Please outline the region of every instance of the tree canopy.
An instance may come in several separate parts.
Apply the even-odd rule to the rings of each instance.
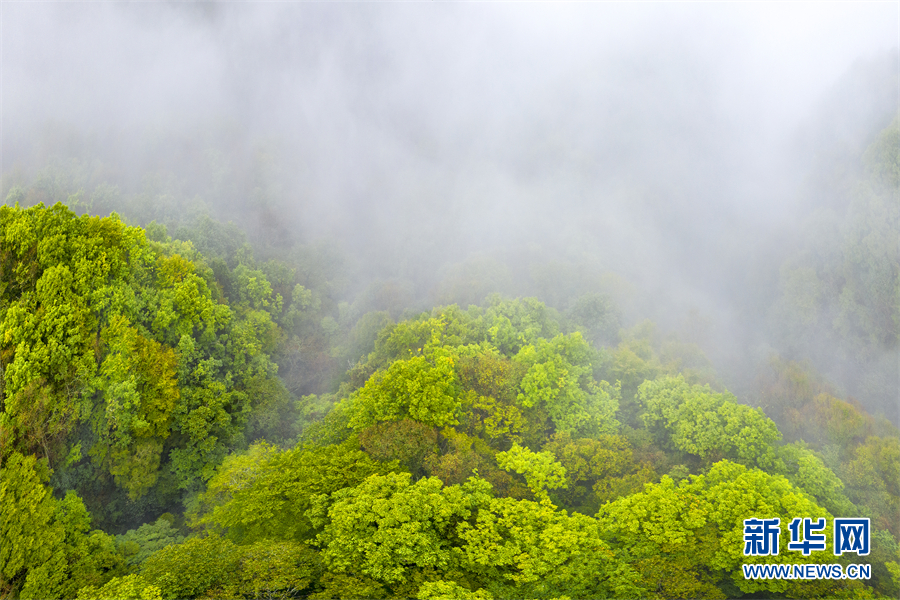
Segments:
[[[157,599],[192,598],[364,598],[475,599],[895,597],[900,590],[900,433],[818,375],[812,365],[772,356],[754,384],[757,396],[729,393],[700,349],[624,313],[610,295],[591,291],[552,307],[535,298],[488,297],[479,305],[441,305],[416,313],[400,282],[385,282],[354,295],[328,245],[251,246],[240,228],[206,217],[133,226],[120,216],[82,216],[59,204],[0,205],[0,598]],[[840,250],[828,256],[800,256],[784,264],[772,318],[798,339],[826,323],[829,338],[868,356],[896,351],[896,257],[884,246],[896,212],[896,124],[874,143],[839,236]],[[826,545],[834,544],[834,517],[870,519],[872,579],[746,579],[743,565],[856,564],[860,558],[786,549],[796,517],[827,520]],[[744,519],[778,519],[783,552],[765,557],[744,554]],[[76,193],[68,204],[84,209],[86,200]],[[10,203],[27,196],[14,188]]]

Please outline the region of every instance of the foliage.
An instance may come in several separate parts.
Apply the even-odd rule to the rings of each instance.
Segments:
[[[454,557],[451,546],[456,525],[470,516],[474,510],[488,500],[489,484],[474,479],[461,486],[444,487],[437,478],[425,478],[413,483],[408,473],[371,476],[358,486],[333,493],[330,507],[320,499],[309,514],[324,529],[316,538],[326,565],[331,573],[364,575],[392,588],[400,587],[432,572],[446,571],[453,565]]]
[[[786,470],[785,475],[792,485],[809,493],[816,501],[820,505],[824,507],[832,514],[839,517],[851,517],[858,512],[856,508],[845,495],[844,484],[831,469],[827,467],[819,456],[802,443],[794,443],[779,447],[779,457],[785,465]]]
[[[758,384],[761,390],[761,401],[768,415],[776,421],[786,440],[791,441],[803,440],[816,450],[825,452],[828,448],[841,450],[840,460],[847,458],[856,446],[870,436],[899,436],[900,432],[884,418],[876,418],[869,414],[852,398],[844,400],[836,397],[836,391],[823,380],[810,364],[784,360],[774,355],[758,378]]]
[[[770,475],[726,460],[715,463],[706,475],[695,476],[677,485],[666,475],[659,484],[648,484],[643,492],[619,499],[602,507],[598,516],[603,537],[632,564],[641,575],[648,589],[664,589],[665,593],[686,597],[725,597],[719,589],[734,586],[743,594],[760,592],[789,593],[793,598],[813,592],[807,582],[795,583],[785,580],[745,580],[741,568],[744,563],[793,563],[829,561],[834,558],[815,553],[807,557],[782,549],[777,556],[743,556],[743,520],[749,518],[781,518],[781,540],[788,539],[787,524],[796,516],[825,517],[828,513],[782,477]]]
[[[619,332],[619,343],[614,350],[599,353],[595,361],[595,378],[617,383],[620,388],[620,405],[617,417],[624,424],[634,427],[641,426],[641,415],[643,411],[637,396],[639,386],[648,380],[653,380],[667,375],[684,377],[690,384],[707,384],[720,387],[711,363],[696,345],[684,343],[673,335],[662,337],[653,321],[646,320]]]
[[[403,420],[378,423],[362,431],[359,436],[360,446],[372,457],[381,461],[397,460],[407,470],[414,474],[423,471],[425,462],[430,458],[436,455],[438,450],[437,441],[438,434],[433,428],[413,420],[405,419]]]
[[[900,585],[900,449],[897,430],[821,380],[810,367],[775,358],[757,384],[765,411],[740,404],[716,382],[712,367],[697,347],[658,333],[649,320],[627,329],[613,301],[583,286],[563,316],[536,299],[489,298],[482,306],[440,306],[419,315],[402,311],[413,299],[403,280],[374,285],[353,300],[340,258],[330,247],[265,245],[267,262],[257,262],[243,232],[203,216],[176,223],[156,190],[142,216],[161,219],[143,231],[112,217],[77,217],[63,206],[0,207],[0,590],[0,597],[156,598],[521,598],[815,596],[895,596]],[[867,170],[835,235],[835,250],[795,256],[780,272],[781,300],[772,314],[795,342],[843,344],[863,362],[896,355],[896,249],[886,244],[896,219],[896,123],[866,154]],[[792,516],[869,516],[873,527],[871,584],[743,580],[740,537],[743,518]],[[181,500],[195,533],[185,539],[169,517],[135,526]],[[98,206],[120,193],[111,187],[71,198],[80,209]],[[116,538],[91,528],[91,516],[76,488],[106,528],[132,529]],[[818,561],[785,550],[765,562]],[[134,523],[110,517],[130,509]]]
[[[479,510],[474,523],[464,522],[459,525],[459,536],[464,542],[459,552],[465,568],[475,574],[480,585],[496,598],[556,598],[564,595],[576,598],[595,597],[640,598],[644,593],[631,569],[617,560],[607,544],[600,540],[600,531],[596,520],[578,513],[568,516],[548,505],[529,501],[501,498],[491,500],[489,505]]]
[[[615,417],[618,406],[618,389],[604,382],[598,384],[593,378],[591,349],[578,332],[565,336],[556,336],[551,340],[539,339],[535,345],[523,346],[514,359],[528,368],[521,382],[518,401],[527,408],[538,406],[545,409],[553,420],[557,430],[585,436],[593,436],[616,431],[619,424]]]
[[[77,425],[90,422],[92,433],[83,449],[133,500],[145,494],[157,483],[164,468],[173,474],[178,487],[189,488],[210,477],[229,446],[239,441],[248,413],[266,402],[258,393],[276,373],[265,352],[271,347],[275,325],[261,308],[279,301],[263,278],[249,274],[241,281],[247,290],[237,313],[213,299],[209,284],[213,276],[189,243],[148,241],[142,229],[126,226],[115,214],[106,218],[76,216],[59,203],[51,208],[0,206],[0,258],[5,276],[0,295],[0,364],[3,374],[0,432],[5,441],[2,451],[38,452],[56,465],[73,449]],[[77,455],[60,468],[67,469],[82,458]]]
[[[136,574],[133,574],[114,578],[101,587],[91,586],[85,586],[79,590],[76,600],[105,600],[112,598],[119,600],[162,600],[161,590],[158,586],[148,585],[142,577]]]
[[[608,296],[596,293],[590,293],[578,297],[573,303],[566,315],[575,327],[585,338],[598,347],[602,345],[612,345],[617,344],[621,327],[621,316],[617,308]]]
[[[513,443],[521,443],[524,437],[535,438],[529,434],[529,424],[534,422],[535,412],[519,406],[517,397],[519,385],[527,369],[524,365],[501,355],[496,351],[486,350],[473,356],[463,356],[455,363],[461,387],[465,390],[460,411],[461,429],[471,435],[475,435],[487,441],[496,449],[507,449]]]
[[[180,535],[172,526],[172,521],[164,515],[154,523],[146,523],[135,529],[128,531],[124,534],[116,536],[116,542],[130,567],[138,567],[150,556],[159,550],[171,544],[176,544],[184,541],[184,536]]]
[[[180,544],[166,546],[148,559],[142,566],[139,574],[148,584],[159,588],[163,599],[190,598],[197,597],[211,589],[237,585],[241,554],[241,550],[230,541],[213,535],[205,537],[193,537]]]
[[[387,598],[388,596],[384,586],[373,579],[362,575],[348,575],[340,573],[335,574],[329,572],[324,574],[319,583],[322,589],[309,597],[314,600],[362,600]]]
[[[737,403],[731,394],[714,394],[707,386],[689,385],[680,377],[668,377],[646,382],[639,387],[638,396],[646,411],[642,417],[646,425],[662,443],[667,443],[675,449],[698,456],[708,463],[727,458],[766,469],[779,468],[779,463],[772,444],[780,440],[781,435],[774,423],[761,411]]]
[[[308,449],[300,447],[284,452],[265,444],[252,445],[247,453],[229,456],[218,469],[201,498],[203,512],[195,517],[197,524],[209,526],[227,532],[228,537],[243,544],[265,539],[295,541],[311,539],[317,530],[305,513],[314,506],[321,506],[328,495],[359,484],[370,475],[389,472],[397,467],[395,462],[379,463],[360,450],[353,439],[344,444]]]
[[[772,304],[770,320],[772,332],[783,345],[805,355],[820,369],[834,371],[839,383],[853,396],[870,398],[872,405],[889,414],[896,414],[897,361],[900,339],[900,254],[896,242],[896,233],[900,228],[900,204],[897,200],[898,155],[896,148],[899,120],[895,120],[875,138],[853,169],[858,175],[842,198],[842,206],[816,211],[808,218],[801,248],[781,265],[778,281],[778,297]]]
[[[847,494],[852,501],[866,511],[866,516],[873,518],[873,526],[890,531],[896,537],[900,537],[900,438],[882,438],[873,436],[867,439],[865,443],[857,447],[851,460],[840,467],[840,472],[846,484]]]
[[[475,591],[470,590],[454,582],[438,581],[423,583],[416,597],[417,600],[492,600],[493,597],[483,589],[479,589]]]
[[[558,431],[543,448],[553,454],[565,470],[567,482],[566,491],[556,493],[563,500],[563,506],[588,514],[594,514],[602,503],[643,490],[643,485],[657,479],[653,468],[648,462],[638,462],[627,439],[620,435],[604,435],[597,438],[584,438],[574,439],[566,433]]]
[[[511,471],[524,475],[527,483],[533,495],[542,505],[553,506],[547,490],[562,488],[566,486],[566,469],[548,452],[535,453],[514,443],[512,448],[506,452],[501,452],[496,455],[499,466],[504,470]]]
[[[113,318],[101,338],[110,352],[100,367],[95,385],[105,398],[105,407],[98,407],[93,418],[93,426],[98,439],[91,448],[91,454],[99,463],[108,460],[110,472],[133,498],[143,493],[156,482],[164,440],[169,436],[172,423],[173,412],[180,398],[176,372],[177,358],[173,350],[143,336],[122,315]]]
[[[241,559],[238,583],[228,592],[238,597],[271,600],[295,598],[299,594],[308,591],[321,572],[320,561],[316,552],[304,545],[294,542],[270,542],[266,541],[257,543],[243,549]]]
[[[833,499],[820,501],[831,503],[837,511],[846,510],[842,494],[854,504],[858,510],[876,520],[879,526],[899,535],[897,524],[900,520],[900,499],[897,481],[900,470],[895,457],[900,431],[884,419],[877,419],[868,414],[857,404],[834,397],[830,388],[821,382],[811,366],[773,358],[764,377],[764,396],[772,413],[779,417],[790,438],[807,441],[811,450],[817,452],[825,466],[841,480],[840,487],[817,466],[820,491]],[[836,495],[842,485],[844,490]]]
[[[451,428],[445,428],[440,435],[444,448],[443,453],[429,458],[425,464],[429,475],[437,477],[447,485],[463,484],[474,474],[490,483],[498,494],[519,498],[529,496],[529,490],[524,481],[514,477],[500,468],[497,463],[495,450],[482,439]]]
[[[360,430],[380,421],[398,420],[408,417],[431,426],[443,426],[457,423],[456,414],[459,407],[456,379],[452,356],[440,356],[430,360],[425,356],[415,356],[408,359],[395,361],[385,372],[376,372],[359,392],[355,402],[356,412],[349,423],[353,429]]]
[[[0,476],[0,562],[0,588],[4,593],[17,592],[20,597],[35,597],[40,590],[49,595],[57,595],[65,579],[64,526],[55,518],[56,503],[45,483],[49,476],[45,461],[38,461],[33,457],[14,453],[5,460]]]
[[[54,499],[45,483],[50,476],[45,461],[13,452],[0,467],[0,594],[23,598],[73,597],[80,587],[105,583],[108,578],[122,571],[123,563],[116,551],[112,537],[98,530],[90,531],[91,518],[80,498],[72,491],[61,501]]]
[[[60,589],[60,596],[65,598],[73,596],[84,585],[101,585],[112,576],[124,572],[124,560],[115,547],[115,539],[101,530],[90,530],[91,518],[80,497],[73,491],[68,491],[63,500],[57,502],[56,511],[56,521],[62,524],[65,532],[64,548],[67,565],[67,579]]]
[[[245,546],[238,546],[229,541],[214,535],[205,537],[192,537],[181,543],[167,546],[153,555],[143,564],[138,578],[133,579],[136,590],[141,585],[147,585],[145,594],[155,587],[162,598],[222,597],[228,598],[287,599],[308,590],[313,582],[319,577],[321,569],[316,553],[305,545],[293,542],[276,542],[268,541]]]
[[[886,597],[894,597],[900,594],[900,545],[895,538],[887,530],[872,530],[870,554],[868,560],[872,566],[871,583],[876,592]]]

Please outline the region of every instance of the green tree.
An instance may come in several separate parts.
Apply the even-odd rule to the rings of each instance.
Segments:
[[[242,543],[249,543],[264,540],[304,541],[315,535],[316,529],[306,514],[313,506],[320,506],[327,496],[363,482],[368,476],[397,469],[397,462],[380,463],[370,458],[352,439],[343,444],[307,449],[300,447],[284,452],[262,443],[251,446],[247,453],[231,455],[221,465],[201,496],[202,512],[196,515],[196,523],[227,532],[228,537]]]
[[[224,588],[226,596],[264,600],[287,600],[309,592],[322,573],[321,561],[317,553],[306,545],[295,542],[285,541],[280,542],[262,541],[241,549],[238,577],[235,583]]]
[[[0,440],[0,455],[12,452],[39,453],[60,471],[60,478],[91,486],[105,474],[88,483],[68,475],[80,465],[80,447],[89,448],[90,459],[134,500],[154,488],[164,470],[171,501],[172,473],[176,487],[191,489],[210,476],[229,448],[242,443],[242,430],[249,414],[263,406],[277,370],[267,354],[279,336],[265,308],[277,311],[279,300],[261,274],[244,272],[248,294],[236,315],[227,305],[214,300],[208,282],[215,278],[189,242],[148,241],[142,229],[127,226],[114,214],[107,218],[77,216],[60,204],[47,208],[40,204],[31,208],[0,206],[0,261],[4,274],[0,290]],[[90,423],[90,436],[79,425]]]
[[[638,462],[627,439],[619,435],[603,435],[596,439],[586,438],[573,439],[566,433],[561,432],[554,435],[544,447],[545,451],[551,452],[565,469],[567,482],[566,491],[557,492],[565,507],[587,514],[595,514],[602,503],[643,490],[643,485],[656,479],[656,473],[648,462]]]
[[[527,408],[538,406],[545,408],[559,431],[587,437],[616,432],[620,423],[614,418],[618,407],[618,389],[605,382],[598,383],[593,379],[592,350],[579,333],[575,332],[567,336],[559,335],[550,340],[540,339],[533,345],[524,345],[514,358],[528,369],[521,381],[518,401]]]
[[[550,452],[533,452],[527,448],[514,444],[508,452],[501,452],[496,455],[499,466],[505,470],[512,471],[524,475],[527,483],[534,496],[542,505],[553,506],[547,491],[566,487],[566,470],[554,457]]]
[[[162,594],[159,586],[149,585],[139,574],[131,574],[125,576],[113,578],[101,587],[93,586],[85,586],[79,590],[76,600],[106,600],[112,598],[119,600],[162,600]]]
[[[326,572],[319,581],[320,591],[310,595],[311,600],[360,600],[381,599],[389,597],[384,585],[369,577],[361,575],[349,575],[341,573]]]
[[[727,458],[766,469],[776,468],[783,469],[778,460],[773,444],[781,439],[781,435],[774,423],[759,409],[755,410],[740,404],[729,394],[714,394],[708,386],[690,385],[681,377],[668,377],[646,382],[639,387],[638,396],[645,411],[643,418],[645,424],[662,443],[668,443],[672,448],[698,456],[708,463]]]
[[[892,437],[881,438],[872,436],[854,450],[852,459],[839,468],[846,486],[848,496],[873,519],[873,525],[881,529],[889,530],[896,538],[900,538],[900,439]]]
[[[559,334],[559,325],[551,310],[535,298],[528,298],[505,301],[498,296],[489,297],[489,306],[484,312],[484,322],[487,328],[488,340],[505,355],[510,356],[517,354],[524,346],[536,343],[539,338],[549,339]]]
[[[473,591],[454,582],[440,581],[426,582],[422,584],[416,597],[417,600],[492,600],[493,596],[485,590],[481,589]]]
[[[590,341],[596,346],[607,345],[613,345],[617,343],[621,326],[621,315],[610,298],[604,294],[591,293],[580,296],[576,299],[566,314],[574,326]]]
[[[116,542],[127,563],[131,567],[138,567],[148,558],[157,551],[171,544],[176,544],[184,541],[184,537],[173,528],[172,523],[171,515],[164,515],[152,523],[145,523],[135,529],[129,530],[124,534],[116,536]]]
[[[500,498],[479,509],[474,522],[464,521],[458,525],[458,534],[462,541],[459,551],[463,567],[474,575],[478,585],[497,598],[557,598],[563,596],[578,598],[598,597],[641,598],[646,592],[638,585],[635,573],[617,558],[607,544],[600,540],[600,529],[595,519],[576,513],[569,516],[547,505],[524,500]]]
[[[779,290],[770,310],[772,332],[781,338],[781,344],[805,355],[820,368],[836,364],[844,364],[842,385],[853,396],[869,399],[868,404],[886,412],[893,411],[896,404],[897,355],[900,338],[900,254],[896,242],[896,232],[900,227],[900,205],[897,201],[898,154],[896,150],[900,121],[896,116],[892,123],[878,134],[864,153],[840,168],[855,175],[841,193],[839,206],[814,211],[805,222],[803,238],[797,252],[784,261],[779,271]]]
[[[0,261],[4,275],[0,296],[0,365],[3,369],[3,408],[0,425],[9,438],[2,450],[40,451],[52,461],[61,451],[65,437],[76,423],[90,412],[90,384],[97,365],[97,337],[103,325],[102,315],[112,312],[129,312],[135,309],[133,297],[115,284],[129,273],[129,263],[144,263],[148,258],[145,246],[141,246],[139,230],[127,229],[118,219],[75,218],[63,205],[46,209],[40,205],[28,210],[0,205]]]
[[[73,491],[68,491],[63,500],[56,502],[56,522],[61,523],[65,532],[64,549],[67,566],[66,578],[60,588],[59,595],[63,598],[71,598],[85,585],[104,585],[112,576],[125,573],[125,562],[115,546],[115,539],[103,531],[90,529],[91,517],[79,496]]]
[[[520,498],[529,496],[529,490],[524,481],[515,478],[497,465],[496,452],[487,442],[482,439],[448,427],[441,431],[441,444],[444,448],[442,455],[432,457],[425,462],[429,475],[437,477],[447,485],[464,484],[474,473],[490,483],[497,494]]]
[[[460,405],[456,375],[453,366],[453,357],[445,354],[431,357],[417,356],[393,362],[386,371],[375,373],[358,393],[354,406],[355,411],[349,425],[359,431],[379,421],[398,420],[408,417],[430,426],[443,426],[457,423],[456,415]]]
[[[456,370],[464,393],[461,398],[460,429],[471,435],[475,435],[487,441],[498,450],[506,450],[514,443],[521,443],[524,437],[534,438],[528,433],[535,428],[528,426],[536,420],[538,412],[524,410],[518,403],[518,387],[528,367],[499,354],[495,349],[491,348],[471,356],[463,356],[456,362]]]
[[[156,482],[164,441],[170,434],[174,411],[180,399],[176,370],[177,358],[173,350],[141,335],[136,328],[130,327],[127,319],[120,314],[112,319],[100,338],[109,351],[100,366],[94,385],[103,395],[105,402],[94,409],[93,426],[98,439],[91,449],[91,455],[99,462],[108,464],[109,471],[133,499],[144,493]]]
[[[412,484],[408,472],[384,475],[373,475],[354,488],[347,488],[333,493],[331,506],[321,503],[309,513],[324,529],[316,538],[326,565],[331,573],[369,576],[400,595],[413,595],[422,581],[441,579],[439,575],[454,567],[453,541],[456,525],[471,516],[476,508],[489,500],[489,485],[482,481],[473,479],[463,485],[444,488],[440,480],[426,477]]]
[[[240,547],[216,535],[202,537],[192,537],[182,543],[169,545],[152,555],[142,566],[138,578],[123,578],[114,583],[140,598],[139,594],[149,595],[155,592],[164,599],[213,597],[220,598],[288,599],[309,591],[322,572],[317,552],[302,544],[286,541],[266,541]],[[81,590],[87,598],[102,597],[102,590]]]
[[[160,588],[162,598],[169,599],[195,598],[209,591],[238,585],[241,554],[241,549],[228,540],[212,535],[205,537],[193,537],[180,544],[169,545],[157,552],[143,563],[139,576],[149,585]]]
[[[839,517],[853,517],[857,510],[847,497],[844,491],[844,484],[831,469],[827,467],[819,456],[802,443],[791,443],[778,449],[779,457],[786,468],[785,475],[792,485],[809,493],[816,501],[820,505],[824,507],[832,514]]]
[[[834,558],[820,553],[805,557],[783,547],[777,556],[744,556],[743,520],[750,518],[780,518],[782,540],[790,539],[787,526],[796,515],[812,518],[829,517],[827,511],[814,503],[807,494],[794,487],[783,476],[771,475],[726,460],[714,464],[706,475],[693,476],[677,485],[666,475],[660,483],[647,485],[644,492],[621,498],[602,507],[598,515],[602,536],[640,572],[647,589],[663,589],[665,595],[672,594],[684,597],[722,598],[751,593],[785,593],[792,597],[814,597],[838,592],[844,584],[827,582],[793,582],[786,580],[744,580],[741,564],[754,562],[783,563],[828,562]],[[826,531],[829,545],[831,533]]]
[[[377,460],[384,461],[397,460],[407,470],[416,475],[424,474],[426,462],[436,456],[438,451],[437,441],[439,436],[434,428],[409,419],[377,423],[359,433],[360,446],[371,456]]]
[[[0,590],[6,596],[15,594],[22,598],[44,598],[59,597],[66,577],[65,528],[56,518],[56,503],[45,483],[50,476],[45,461],[39,461],[33,457],[14,453],[4,461],[0,474]]]
[[[61,501],[55,500],[46,484],[50,474],[45,461],[14,452],[4,462],[0,472],[0,593],[7,597],[47,599],[73,597],[79,588],[88,585],[102,585],[111,577],[122,572],[124,565],[115,548],[113,539],[101,531],[90,531],[91,519],[80,498],[72,491]]]

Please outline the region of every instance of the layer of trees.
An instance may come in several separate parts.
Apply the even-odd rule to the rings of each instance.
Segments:
[[[560,311],[532,298],[489,297],[479,306],[445,305],[413,312],[389,284],[343,301],[336,257],[328,248],[298,246],[286,253],[263,247],[260,261],[239,230],[202,216],[185,223],[127,225],[120,216],[79,216],[61,203],[30,206],[44,188],[14,188],[0,211],[0,598],[660,598],[811,597],[895,598],[900,592],[900,432],[887,419],[870,415],[806,364],[774,356],[758,376],[756,399],[729,394],[698,347],[659,335],[651,322],[626,323],[608,294],[586,293]],[[896,221],[897,180],[896,126],[881,135],[867,155],[869,183],[853,206],[841,256],[812,268],[799,259],[783,268],[784,294],[777,316],[803,330],[809,319],[830,319],[835,337],[875,354],[896,351],[898,322],[897,252],[885,246],[885,227]],[[744,557],[742,536],[744,518],[781,518],[783,541],[793,517],[869,517],[872,525],[872,580],[745,580],[742,563],[860,562],[853,556],[783,551],[777,557]],[[75,194],[67,202],[80,211],[86,200]]]

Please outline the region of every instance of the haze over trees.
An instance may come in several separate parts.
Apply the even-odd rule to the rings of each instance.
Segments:
[[[870,6],[817,16],[732,5],[633,7],[592,6],[254,5],[4,5],[0,233],[0,598],[421,598],[896,598],[900,592],[900,249],[900,62],[895,45],[895,19]],[[870,519],[872,552],[865,557],[785,550],[794,517]],[[745,580],[742,564],[871,564],[871,579]],[[782,552],[776,556],[744,556],[743,519],[780,517]],[[781,37],[822,50],[816,61],[783,50]],[[762,31],[771,33],[763,45],[739,42]]]

